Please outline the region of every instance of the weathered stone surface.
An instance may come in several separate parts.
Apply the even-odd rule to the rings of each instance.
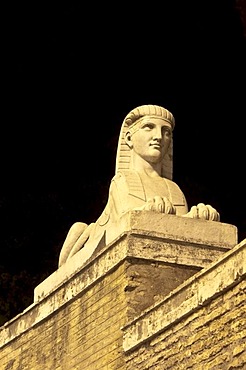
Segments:
[[[115,231],[115,235],[112,235],[113,242],[102,249],[98,247],[91,256],[87,248],[85,246],[56,271],[35,288],[34,301],[39,301],[66,282],[79,272],[83,273],[87,265],[96,259],[98,255],[104,253],[105,259],[109,256],[109,261],[103,261],[101,266],[98,265],[99,276],[105,266],[116,264],[119,258],[134,257],[146,259],[179,265],[191,266],[192,269],[205,267],[223,253],[237,244],[237,228],[233,225],[205,220],[200,220],[178,216],[146,211],[130,211],[122,217]],[[121,252],[116,255],[112,250],[118,249],[119,242],[121,245]]]
[[[163,299],[159,300],[128,323],[123,329],[124,335],[123,346],[126,353],[126,369],[145,369],[154,364],[158,369],[167,368],[179,369],[181,365],[182,369],[191,368],[195,363],[198,370],[206,368],[213,369],[242,368],[246,367],[246,349],[245,345],[246,335],[246,313],[245,309],[246,295],[246,239],[227,252],[219,259],[208,267],[203,269],[182,284]]]
[[[93,370],[97,368],[128,369],[144,369],[159,362],[161,368],[165,367],[164,359],[172,364],[172,357],[165,345],[172,342],[172,353],[176,354],[182,364],[187,361],[186,342],[193,340],[194,352],[199,346],[199,330],[195,337],[188,321],[183,323],[183,329],[180,322],[195,314],[198,330],[208,320],[212,328],[212,317],[207,317],[205,306],[211,302],[216,305],[217,315],[214,319],[214,327],[224,325],[229,329],[231,325],[243,325],[241,311],[243,296],[240,283],[245,276],[245,269],[242,265],[245,258],[245,245],[233,245],[237,240],[237,229],[232,225],[201,220],[196,220],[170,215],[163,215],[153,212],[132,211],[122,218],[122,230],[112,243],[105,247],[100,245],[89,258],[82,263],[79,259],[82,249],[36,288],[34,304],[0,328],[0,363],[4,370],[10,369],[17,370],[30,367],[34,370],[52,369],[56,368],[70,370],[78,368]],[[236,315],[220,322],[216,321],[220,307],[223,313],[232,311],[222,296],[225,291],[231,291],[233,308]],[[241,355],[239,348],[242,338],[235,335],[230,345],[236,355],[231,359],[235,362]],[[215,346],[220,346],[219,334],[214,336]],[[188,236],[182,228],[187,227],[192,231]],[[209,361],[221,361],[210,354]],[[204,230],[204,243],[198,231]],[[202,341],[206,340],[206,333],[202,332]],[[186,350],[177,349],[177,343]],[[151,340],[151,347],[145,344]],[[182,338],[178,337],[182,329]],[[212,223],[211,235],[209,232]],[[147,219],[151,216],[151,222]]]

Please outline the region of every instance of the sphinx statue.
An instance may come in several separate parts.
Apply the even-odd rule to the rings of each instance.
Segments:
[[[212,206],[201,203],[188,209],[186,198],[179,186],[173,180],[173,138],[172,133],[175,126],[175,120],[173,114],[163,107],[156,105],[142,105],[131,110],[124,119],[120,131],[117,149],[115,175],[111,180],[107,203],[102,213],[95,222],[88,224],[81,222],[75,222],[69,230],[61,250],[59,258],[59,267],[82,248],[87,248],[93,251],[100,243],[109,244],[113,239],[112,230],[117,230],[117,225],[122,215],[131,210],[141,210],[171,214],[178,216],[216,221],[220,221],[220,214]]]

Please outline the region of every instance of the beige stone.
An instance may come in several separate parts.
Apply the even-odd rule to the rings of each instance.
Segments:
[[[173,115],[166,109],[158,106],[146,105],[134,109],[126,116],[121,129],[116,161],[116,173],[111,182],[107,204],[102,214],[95,223],[88,225],[82,222],[75,223],[69,231],[61,251],[58,269],[34,289],[34,303],[0,328],[0,370],[27,368],[35,370],[52,369],[118,369],[124,369],[171,368],[175,370],[193,368],[194,364],[198,370],[233,366],[238,368],[246,365],[243,347],[246,339],[245,286],[245,254],[246,240],[237,245],[238,234],[236,226],[220,222],[220,215],[212,206],[201,203],[188,209],[185,197],[178,185],[172,181],[172,133],[175,123]]]
[[[35,290],[35,299],[32,305],[0,328],[0,368],[17,370],[21,368],[30,368],[34,370],[53,369],[93,369],[97,368],[124,369],[145,369],[155,365],[161,369],[166,367],[177,369],[180,364],[185,368],[199,361],[200,357],[205,357],[198,369],[215,368],[216,361],[223,361],[225,349],[229,348],[231,358],[226,359],[228,365],[232,359],[235,366],[242,363],[243,353],[239,350],[245,339],[245,253],[246,240],[237,246],[237,230],[235,226],[218,222],[193,219],[147,211],[131,211],[121,217],[121,232],[112,243],[106,246],[99,246],[87,260],[81,263],[80,256],[83,252],[83,248],[45,280]],[[152,214],[154,227],[148,223],[148,218]],[[177,359],[178,364],[172,364],[172,359]],[[187,356],[187,351],[192,352],[192,357]],[[213,343],[211,344],[211,331],[213,335]]]
[[[202,270],[191,278],[187,280],[162,300],[152,306],[131,321],[123,328],[124,334],[124,339],[123,346],[125,351],[129,351],[157,334],[180,320],[188,314],[202,306],[206,306],[208,302],[234,284],[244,280],[246,275],[246,238],[231,250],[212,264]],[[246,293],[242,291],[244,298]],[[229,306],[233,306],[232,302]]]
[[[89,225],[77,221],[70,229],[62,247],[59,259],[59,266],[61,266],[83,247],[86,260],[91,255],[99,244],[104,245],[110,244],[120,232],[122,216],[131,210],[154,211],[163,214],[168,214],[190,218],[214,221],[220,221],[220,213],[211,206],[201,203],[191,207],[189,212],[185,196],[180,188],[172,179],[172,161],[173,143],[172,134],[175,124],[175,120],[171,112],[164,108],[156,105],[144,105],[134,109],[125,117],[120,131],[116,162],[116,170],[109,189],[108,201],[104,210],[96,222]],[[151,214],[146,222],[153,223]]]
[[[178,216],[165,214],[153,211],[138,211],[130,211],[121,217],[114,232],[111,236],[114,241],[105,246],[99,246],[93,250],[93,256],[90,252],[90,249],[86,246],[79,251],[73,256],[63,265],[35,288],[34,301],[37,302],[68,282],[79,272],[84,270],[93,263],[98,260],[99,256],[104,254],[109,257],[102,260],[101,265],[96,263],[96,276],[102,276],[109,269],[114,267],[119,259],[128,256],[143,258],[170,264],[181,265],[188,267],[199,269],[205,267],[217,258],[223,253],[232,248],[237,244],[237,227],[233,225],[220,222],[214,222],[207,220],[200,220]],[[75,294],[75,291],[80,291],[81,287],[79,283],[78,287],[73,284],[71,290],[67,289],[66,294],[68,298]],[[115,252],[111,254],[113,249]]]

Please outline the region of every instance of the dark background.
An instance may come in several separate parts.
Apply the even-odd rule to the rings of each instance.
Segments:
[[[129,5],[120,2],[85,5],[81,2],[40,3],[11,5],[7,15],[5,64],[3,69],[1,143],[0,155],[1,167],[0,198],[0,246],[1,250],[0,269],[0,325],[12,318],[33,302],[33,288],[56,270],[60,250],[70,225],[76,221],[91,222],[96,220],[106,204],[109,184],[114,172],[117,143],[122,120],[130,110],[141,104],[159,104],[170,110],[177,120],[174,135],[174,180],[185,193],[189,206],[202,202],[213,205],[221,214],[221,221],[238,226],[238,242],[246,238],[245,151],[246,98],[246,45],[245,2],[228,0],[178,1],[173,0]]]

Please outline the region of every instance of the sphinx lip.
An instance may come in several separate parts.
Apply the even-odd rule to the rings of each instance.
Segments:
[[[161,148],[161,144],[157,143],[153,143],[149,145],[153,147]]]

